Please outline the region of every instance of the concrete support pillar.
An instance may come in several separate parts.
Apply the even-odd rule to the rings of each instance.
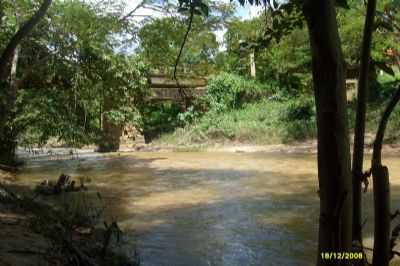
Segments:
[[[250,54],[250,73],[251,77],[255,78],[256,76],[256,69],[255,58],[255,54],[254,49]]]

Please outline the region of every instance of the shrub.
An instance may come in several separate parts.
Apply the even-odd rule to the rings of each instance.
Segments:
[[[221,111],[229,109],[237,109],[241,107],[243,103],[254,102],[255,100],[259,100],[264,97],[273,93],[268,86],[260,84],[260,83],[254,80],[250,80],[233,74],[223,73],[212,77],[208,80],[207,91],[205,98],[211,109],[218,111]]]
[[[289,142],[307,139],[315,136],[316,131],[314,110],[312,105],[312,101],[308,101],[301,99],[282,101],[265,100],[257,103],[244,104],[242,108],[238,109],[227,110],[224,112],[219,112],[212,110],[208,112],[183,128],[175,131],[175,133],[164,138],[161,142],[166,141],[181,144],[194,144],[214,142],[237,141],[244,143],[253,143],[262,144],[282,142],[286,143]]]
[[[182,127],[183,126],[184,126],[191,123],[200,115],[198,111],[196,111],[194,106],[189,106],[189,107],[185,112],[179,113],[178,112],[177,119]]]
[[[290,122],[298,120],[309,120],[311,119],[315,116],[314,103],[312,99],[304,97],[290,100],[288,100],[286,104],[282,107],[285,108],[281,111],[280,116],[281,120],[285,122]]]
[[[309,120],[294,120],[294,121],[283,124],[283,126],[281,134],[281,138],[283,143],[289,143],[295,141],[305,140],[305,139],[314,137],[316,133],[315,120],[315,118],[313,118]]]
[[[281,134],[283,142],[289,142],[297,140],[301,140],[312,137],[314,136],[316,131],[315,122],[315,114],[314,103],[311,98],[306,98],[304,95],[303,97],[289,100],[282,105],[279,117],[282,124]]]

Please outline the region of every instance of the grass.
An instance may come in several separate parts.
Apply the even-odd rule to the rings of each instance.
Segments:
[[[210,111],[199,115],[193,109],[181,114],[181,122],[186,123],[186,126],[177,128],[171,133],[163,133],[155,142],[159,144],[171,144],[179,146],[189,146],[189,150],[193,147],[218,143],[222,143],[265,144],[288,143],[315,138],[316,133],[315,109],[312,95],[291,95],[284,94],[280,91],[274,91],[269,88],[232,74],[221,74],[209,80],[207,95],[204,99]],[[379,86],[375,86],[370,92],[366,121],[366,132],[371,142],[374,136],[384,108],[397,86],[397,79],[383,75],[379,75]],[[392,114],[387,127],[385,138],[385,143],[398,143],[400,139],[398,133],[400,129],[400,108],[396,107]],[[349,123],[350,133],[355,127],[355,102],[348,104]]]
[[[191,124],[183,128],[178,128],[172,133],[163,134],[159,139],[155,140],[156,143],[166,143],[178,145],[205,144],[232,142],[237,142],[247,144],[261,144],[284,143],[315,137],[315,120],[313,116],[311,119],[296,119],[288,121],[284,119],[288,106],[288,101],[282,101],[262,100],[264,101],[244,105],[241,109],[235,109],[222,112],[211,111],[206,113]]]
[[[286,121],[283,118],[285,111],[288,107],[288,103],[265,100],[258,103],[246,104],[240,109],[217,113],[218,112],[209,112],[198,118],[192,123],[182,128],[177,128],[174,132],[162,134],[158,139],[153,141],[157,144],[171,144],[183,147],[175,148],[180,152],[201,150],[206,145],[218,143],[234,143],[263,145],[267,144],[288,143],[310,139],[316,137],[316,129],[315,118],[304,120],[292,120]],[[399,143],[400,139],[400,107],[397,107],[393,112],[387,126],[385,137],[385,143],[390,144]],[[366,122],[366,131],[370,136],[374,136],[385,104],[369,104]],[[354,107],[349,107],[349,126],[352,133],[354,126],[355,116]]]

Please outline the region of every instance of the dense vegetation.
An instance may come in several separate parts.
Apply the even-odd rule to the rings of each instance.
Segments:
[[[235,17],[233,5],[213,4],[208,16],[195,16],[177,70],[187,76],[210,76],[206,95],[184,107],[179,103],[146,103],[145,98],[150,93],[147,82],[150,73],[163,73],[172,76],[176,57],[180,50],[186,27],[185,17],[172,16],[143,20],[139,23],[130,17],[124,17],[124,3],[118,1],[111,4],[91,4],[74,1],[60,2],[54,1],[46,15],[23,42],[16,56],[16,103],[12,119],[7,122],[6,135],[23,146],[45,145],[50,138],[67,146],[81,146],[87,144],[106,145],[110,135],[108,123],[122,129],[128,123],[152,139],[168,134],[160,139],[173,141],[173,135],[183,143],[233,140],[243,142],[268,143],[301,140],[315,136],[315,117],[309,107],[311,95],[311,59],[308,49],[308,41],[305,25],[300,25],[263,45],[259,45],[263,30],[257,25],[264,24],[269,27],[274,23],[267,11],[250,20],[242,20]],[[380,74],[381,69],[393,71],[389,66],[396,66],[395,58],[386,52],[389,48],[395,51],[397,36],[384,30],[377,30],[372,52],[375,65],[370,74],[376,79],[385,81],[370,87],[371,108],[369,121],[375,121],[381,107],[394,87],[397,79]],[[339,11],[338,18],[345,60],[350,69],[359,61],[359,41],[362,29],[363,7],[351,1],[352,9]],[[0,42],[4,47],[11,36],[29,16],[27,11],[34,7],[32,3],[12,2],[1,7],[5,15],[2,20],[3,29]],[[286,113],[298,107],[308,110],[294,119],[285,119]],[[224,49],[220,49],[214,32],[226,27],[224,38]],[[255,54],[256,78],[250,78],[250,53]],[[389,131],[389,140],[395,141],[396,121]],[[138,43],[136,50],[129,48],[133,39]],[[355,109],[350,106],[350,113]]]
[[[78,1],[54,1],[45,18],[40,21],[28,38],[24,39],[14,55],[15,81],[10,81],[10,89],[15,91],[16,99],[11,118],[7,121],[5,131],[22,145],[43,145],[51,138],[56,138],[60,142],[72,146],[101,142],[104,134],[102,128],[103,120],[106,119],[118,125],[131,121],[136,121],[140,99],[145,96],[147,85],[147,67],[137,55],[127,55],[117,52],[124,44],[118,36],[130,30],[132,26],[128,21],[120,19],[123,11],[121,3],[105,4],[89,4]],[[30,1],[20,1],[11,5],[0,6],[4,13],[0,43],[3,48],[8,40],[26,18],[37,3]],[[7,90],[0,90],[2,99],[7,99]]]
[[[316,130],[314,110],[310,107],[312,95],[311,74],[311,62],[305,25],[294,29],[277,40],[271,40],[267,47],[256,45],[263,31],[257,25],[271,23],[262,13],[259,17],[244,21],[234,18],[227,24],[227,31],[224,36],[227,50],[217,52],[215,59],[216,68],[214,76],[209,78],[206,97],[200,99],[185,113],[170,113],[169,121],[176,121],[177,130],[173,133],[166,134],[159,141],[163,143],[173,142],[183,144],[208,143],[232,141],[262,144],[269,143],[299,141],[315,137]],[[370,70],[370,81],[367,131],[372,133],[375,129],[386,102],[394,92],[398,82],[398,72],[397,53],[390,54],[391,49],[395,50],[397,36],[380,27],[375,33],[377,37],[373,40],[372,53],[373,63]],[[348,71],[348,79],[357,79],[358,72],[357,65],[360,60],[359,50],[363,24],[364,13],[362,5],[353,0],[350,10],[339,10],[338,17],[339,30],[343,43],[343,51]],[[386,142],[396,142],[398,138],[397,114],[393,114],[387,134]],[[350,128],[353,128],[356,108],[354,97],[350,97],[348,107]],[[249,54],[254,51],[255,55],[256,75],[255,79],[250,76],[250,65]],[[284,119],[286,113],[295,108],[310,111],[300,112],[296,118]],[[253,95],[249,97],[243,95],[250,86]],[[179,123],[186,116],[190,122]],[[238,103],[236,97],[244,97]],[[257,94],[262,89],[265,93]],[[382,9],[385,3],[380,3]]]
[[[302,140],[315,136],[315,113],[313,100],[304,96],[291,97],[282,92],[279,88],[266,84],[243,78],[234,74],[227,74],[223,73],[209,78],[206,95],[202,99],[198,99],[198,105],[207,106],[207,112],[203,113],[192,107],[177,117],[184,121],[183,128],[179,128],[172,134],[164,135],[160,141],[170,143],[183,144],[194,144],[231,141],[242,143],[253,143],[258,144],[288,142],[296,140]]]

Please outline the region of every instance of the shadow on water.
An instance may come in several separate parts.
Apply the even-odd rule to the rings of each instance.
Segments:
[[[319,206],[316,191],[316,183],[315,170],[309,171],[309,167],[302,157],[292,156],[289,162],[283,160],[288,156],[272,159],[268,156],[250,154],[246,155],[224,154],[209,155],[189,153],[181,155],[158,153],[153,154],[100,157],[69,161],[45,161],[28,163],[26,167],[19,175],[19,183],[36,183],[46,178],[54,179],[62,172],[72,175],[87,175],[93,178],[93,183],[105,197],[109,205],[105,216],[117,219],[129,238],[136,243],[144,265],[279,265],[314,265],[316,253],[317,226]]]

